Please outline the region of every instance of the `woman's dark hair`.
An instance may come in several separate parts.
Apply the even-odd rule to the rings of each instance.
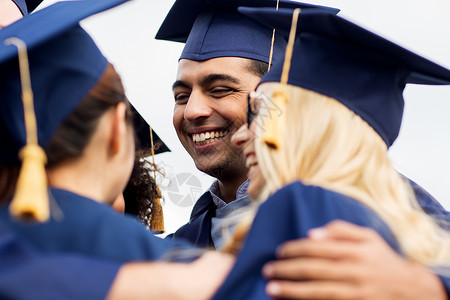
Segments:
[[[132,113],[125,94],[121,79],[111,64],[108,64],[103,74],[97,83],[81,101],[68,117],[62,122],[44,149],[48,160],[47,167],[53,166],[66,159],[79,157],[90,140],[102,115],[121,102],[127,103],[127,121],[132,122]],[[19,165],[11,166],[6,166],[0,165],[0,203],[10,198],[14,192],[20,167]]]
[[[45,148],[48,161],[47,166],[51,167],[65,159],[79,157],[90,140],[96,128],[100,118],[107,111],[121,102],[127,103],[128,107],[127,120],[132,122],[132,115],[124,90],[121,79],[111,64],[108,64],[102,76],[96,84],[66,119],[62,122],[50,141]]]
[[[125,213],[133,215],[139,219],[148,229],[150,226],[151,216],[154,204],[155,198],[161,198],[161,193],[157,186],[156,179],[151,175],[155,172],[159,172],[157,166],[145,159],[151,156],[151,151],[148,149],[137,151],[131,176],[129,181],[123,193],[125,204]]]

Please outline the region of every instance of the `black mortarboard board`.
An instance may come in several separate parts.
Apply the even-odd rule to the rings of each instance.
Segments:
[[[33,11],[43,0],[12,0],[17,6],[21,11],[23,16],[27,15]]]
[[[152,133],[150,133],[150,126],[131,103],[131,109],[133,113],[133,119],[134,127],[136,132],[137,140],[137,149],[152,149],[152,140],[155,147],[154,154],[158,154],[172,151],[168,147],[156,133],[152,128]]]
[[[269,55],[271,47],[272,31],[249,19],[244,17],[237,12],[237,6],[268,7],[277,7],[277,0],[177,0],[167,15],[156,36],[157,39],[182,42],[186,43],[180,58],[201,61],[213,58],[229,56],[241,57],[263,61],[269,64]],[[334,14],[340,10],[327,7],[286,0],[279,0],[279,7],[318,9]],[[279,53],[283,53],[286,42],[281,36],[275,38],[273,62],[276,62]]]
[[[403,90],[407,83],[440,85],[441,84],[450,84],[450,70],[430,61],[339,16],[317,12],[309,12],[305,10],[299,14],[296,35],[288,80],[289,84],[305,88],[336,99],[360,116],[382,137],[388,147],[392,145],[399,133],[404,107]],[[281,9],[277,11],[271,9],[239,8],[240,12],[254,19],[263,23],[270,28],[275,28],[287,36],[291,26],[293,10],[289,9]],[[283,66],[279,63],[265,75],[261,82],[280,82]]]

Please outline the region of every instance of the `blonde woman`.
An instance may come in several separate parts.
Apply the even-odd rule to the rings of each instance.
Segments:
[[[398,136],[403,112],[403,89],[407,83],[430,84],[450,84],[450,71],[353,24],[339,17],[318,12],[294,12],[290,10],[252,9],[240,9],[245,14],[291,36],[283,66],[275,66],[262,80],[256,92],[249,95],[248,126],[241,128],[233,138],[235,144],[243,148],[249,172],[250,183],[248,191],[251,198],[262,204],[259,208],[234,268],[214,299],[265,299],[265,281],[259,269],[269,260],[274,260],[277,246],[285,241],[306,236],[309,230],[336,220],[343,220],[375,230],[397,252],[414,263],[431,268],[440,275],[444,285],[448,285],[446,276],[450,258],[450,236],[430,217],[422,211],[414,198],[411,187],[392,166],[386,152]],[[435,295],[428,295],[434,299],[445,299],[443,286]],[[249,226],[244,221],[236,236],[247,230]],[[362,295],[348,294],[346,298],[361,299]],[[226,250],[236,249],[236,243],[231,242]],[[333,274],[324,268],[323,272],[332,278]],[[322,297],[330,300],[331,293]]]

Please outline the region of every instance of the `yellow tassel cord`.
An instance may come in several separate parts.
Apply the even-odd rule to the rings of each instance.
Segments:
[[[164,218],[163,211],[161,203],[161,198],[157,198],[153,200],[152,215],[151,214],[150,224],[151,230],[157,233],[163,233],[165,232],[164,225]],[[154,146],[152,130],[151,125],[150,128],[151,149],[151,153],[154,166],[155,165],[155,161]],[[157,194],[161,196],[161,190],[160,192],[158,185],[157,188]],[[154,170],[154,178],[156,182],[156,170]]]
[[[267,121],[265,130],[262,136],[262,142],[266,144],[270,149],[277,150],[283,147],[283,138],[280,139],[280,134],[283,130],[285,125],[285,110],[288,99],[284,89],[288,82],[291,61],[295,39],[298,20],[300,9],[298,8],[294,10],[288,44],[286,50],[282,73],[280,83],[281,83],[281,87],[273,92],[271,100],[272,100],[271,106],[275,106],[275,109],[270,111],[281,110],[281,116],[269,117]]]
[[[271,42],[271,46],[270,49],[269,58],[268,71],[270,71],[273,55],[273,49],[275,37],[276,30],[274,28],[273,30]],[[277,0],[276,11],[278,11],[279,5],[279,0]]]
[[[281,89],[276,89],[272,94],[270,106],[271,106],[270,111],[280,111],[280,115],[269,115],[265,123],[265,127],[261,137],[262,142],[266,144],[269,148],[273,150],[277,150],[283,147],[283,138],[280,138],[280,133],[284,130],[285,120],[285,110],[287,102],[287,98],[285,92]]]
[[[9,210],[11,215],[18,218],[43,222],[47,220],[50,216],[47,178],[45,168],[47,160],[44,150],[38,145],[37,136],[37,124],[33,101],[33,94],[31,88],[30,75],[26,45],[22,40],[15,38],[10,38],[5,41],[5,44],[13,44],[18,48],[18,52],[21,82],[22,86],[22,101],[23,101],[27,143],[21,150],[19,154],[22,164],[18,179],[14,196],[10,205]]]

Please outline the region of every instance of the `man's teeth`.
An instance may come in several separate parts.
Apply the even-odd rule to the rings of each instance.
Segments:
[[[227,133],[226,129],[225,131],[214,131],[197,134],[193,134],[192,136],[193,140],[195,143],[203,145],[206,144],[216,141],[227,134]]]

